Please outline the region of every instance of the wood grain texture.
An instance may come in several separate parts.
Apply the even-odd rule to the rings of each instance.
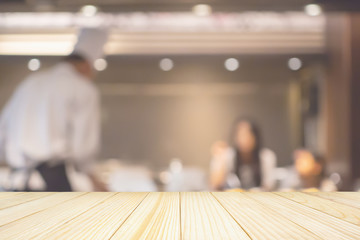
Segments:
[[[242,193],[213,193],[214,195],[219,201],[242,227],[252,239],[275,239],[273,240],[282,239],[320,239],[319,237],[306,229],[294,223],[270,208],[265,206]],[[261,231],[259,231],[259,223],[261,223]],[[286,225],[286,228],[282,227]]]
[[[81,195],[86,193],[58,193],[56,194],[46,195],[43,197],[30,201],[25,202],[21,204],[11,207],[6,208],[0,211],[0,227],[8,223],[15,221],[19,219],[41,211],[46,210],[46,209],[74,198]]]
[[[111,194],[107,193],[89,193],[84,195],[77,197],[71,201],[67,201],[53,207],[29,216],[19,219],[18,221],[7,224],[0,227],[0,239],[31,239],[45,231],[49,229],[54,228],[76,217],[102,201],[114,195],[114,193]]]
[[[335,192],[334,194],[342,197],[345,198],[354,199],[352,200],[360,201],[360,192]]]
[[[176,240],[181,238],[180,231],[180,216],[179,193],[149,193],[149,195],[144,199],[140,205],[114,235],[111,239],[162,239],[172,239]]]
[[[49,193],[45,192],[35,193],[30,192],[28,193],[18,194],[14,194],[14,196],[12,197],[7,194],[6,195],[3,199],[0,200],[0,210],[5,208],[21,204],[22,203],[31,201],[46,196],[53,194],[54,193]]]
[[[354,224],[344,221],[340,219],[321,212],[293,201],[280,196],[273,193],[244,193],[255,200],[270,208],[274,210],[279,214],[287,218],[300,226],[301,226],[312,232],[323,239],[360,239],[360,227]]]
[[[44,232],[32,239],[50,239],[52,238],[61,239],[110,239],[116,231],[124,222],[128,217],[145,197],[148,194],[142,193],[118,193],[100,203],[82,214],[59,226],[52,230]]]
[[[118,240],[147,239],[175,240],[242,239],[337,239],[360,239],[360,211],[356,206],[360,197],[360,193],[235,193],[212,193],[206,192],[172,193],[80,193],[0,193],[0,240],[27,239],[85,239]]]
[[[211,193],[202,192],[200,193],[181,193],[181,219],[182,235],[183,239],[208,239],[206,240],[215,239],[251,239],[241,227],[213,196]]]
[[[316,192],[312,193],[308,193],[312,195],[313,195],[327,199],[331,200],[335,202],[341,203],[347,205],[358,208],[360,209],[360,203],[359,196],[360,194],[356,193],[355,194],[337,193],[319,192]]]
[[[287,193],[276,193],[279,195],[299,203],[328,214],[330,215],[360,226],[360,209],[355,208],[326,199],[321,198],[303,193],[293,193],[289,192]]]
[[[0,195],[0,200],[12,198],[17,195],[21,195],[26,193],[22,192],[1,192]]]

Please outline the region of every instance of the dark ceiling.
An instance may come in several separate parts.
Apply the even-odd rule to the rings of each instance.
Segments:
[[[73,12],[79,10],[80,6],[90,4],[98,6],[102,11],[109,12],[147,11],[189,11],[194,4],[205,3],[211,5],[214,11],[229,11],[233,12],[246,11],[302,11],[305,5],[311,3],[320,3],[326,11],[360,11],[360,0],[202,0],[204,1],[198,0],[0,0],[0,12],[33,11],[69,11]]]

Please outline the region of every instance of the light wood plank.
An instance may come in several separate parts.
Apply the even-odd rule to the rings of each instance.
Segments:
[[[283,192],[285,193],[276,193],[279,195],[299,203],[320,211],[349,222],[360,226],[360,209],[359,209],[345,205],[329,200],[303,193]]]
[[[340,196],[344,198],[347,198],[352,199],[356,201],[360,201],[360,192],[335,192],[335,194]]]
[[[360,202],[359,200],[350,198],[344,194],[333,192],[316,192],[312,193],[308,193],[308,194],[331,200],[335,202],[341,203],[347,205],[358,208],[360,209]]]
[[[24,194],[24,192],[0,192],[0,200],[11,198],[12,198],[19,195]]]
[[[76,217],[95,206],[106,199],[114,195],[114,193],[90,193],[78,197],[60,204],[53,207],[29,216],[22,218],[17,221],[10,223],[0,227],[0,239],[31,239],[45,231],[52,229],[57,226],[61,225],[70,220]]]
[[[243,193],[212,193],[242,227],[252,239],[272,239],[276,240],[281,239],[321,239],[316,235],[304,228],[296,224],[284,217],[280,215],[275,211],[255,201]],[[261,224],[261,231],[259,231],[259,224]]]
[[[139,239],[169,239],[174,240],[181,239],[180,232],[180,212],[179,193],[149,193],[149,194],[136,209],[114,235],[111,239],[122,239],[126,240]]]
[[[44,210],[51,207],[84,194],[86,193],[72,193],[66,192],[68,193],[59,193],[50,195],[37,199],[17,205],[12,207],[6,208],[0,211],[0,226],[7,224],[16,220],[27,216]]]
[[[356,193],[208,193],[61,193],[41,193],[0,193],[0,224],[0,239],[126,239],[182,239],[186,240],[233,239],[360,239],[359,209],[350,205],[358,202],[360,195]]]
[[[110,239],[112,236],[145,197],[148,193],[118,193],[95,206],[88,211],[69,221],[48,231],[42,231],[42,233],[31,239],[65,239],[63,240],[72,239]]]
[[[350,223],[308,207],[272,193],[244,193],[255,200],[270,208],[274,210],[281,215],[312,232],[318,236],[324,239],[360,239],[360,227],[354,224]]]
[[[13,197],[0,200],[0,210],[5,208],[14,206],[27,202],[41,198],[55,193],[43,192],[28,192],[26,193],[15,195]]]
[[[198,193],[185,193],[181,193],[181,217],[182,237],[186,240],[195,240],[202,239],[206,240],[215,239],[220,239],[224,240],[229,239],[250,239],[248,235],[224,208],[218,202],[211,193],[204,192]]]

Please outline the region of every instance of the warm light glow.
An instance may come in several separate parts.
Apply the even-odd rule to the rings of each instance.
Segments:
[[[94,64],[94,68],[98,71],[104,71],[107,67],[107,61],[104,59],[98,59],[96,60],[95,60]]]
[[[230,58],[226,60],[224,66],[225,64],[225,68],[229,71],[236,71],[239,67],[239,61],[237,59],[233,58]]]
[[[164,71],[170,71],[172,68],[173,70],[174,64],[172,60],[168,58],[165,58],[161,60],[160,63],[160,68]]]
[[[31,59],[28,63],[28,69],[31,71],[36,71],[40,69],[41,65],[41,63],[39,59]]]
[[[302,66],[302,61],[298,58],[293,58],[289,59],[288,63],[288,67],[292,70],[295,71],[299,70]]]
[[[83,6],[80,10],[80,11],[84,16],[89,17],[95,16],[98,11],[98,8],[96,6],[90,5],[87,5]]]
[[[305,6],[305,13],[310,16],[318,16],[322,14],[322,10],[321,6],[320,6],[316,4],[309,4]]]
[[[197,4],[199,5],[195,5],[192,9],[193,13],[198,16],[208,16],[212,13],[212,9],[211,6],[210,6],[206,4]]]

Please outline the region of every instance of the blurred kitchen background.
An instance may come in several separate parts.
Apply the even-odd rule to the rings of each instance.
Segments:
[[[261,129],[264,147],[271,149],[276,155],[276,181],[286,181],[286,169],[294,164],[294,151],[301,148],[324,157],[326,165],[325,174],[336,186],[338,190],[359,190],[360,182],[360,2],[349,0],[212,0],[205,1],[185,0],[168,1],[160,0],[0,0],[0,110],[4,106],[18,84],[31,72],[48,68],[72,51],[78,30],[82,27],[108,27],[111,33],[105,48],[106,58],[95,61],[95,67],[98,71],[96,83],[100,91],[102,100],[102,146],[99,164],[99,173],[113,191],[166,191],[177,191],[208,190],[209,168],[212,157],[211,148],[215,141],[229,141],[231,128],[236,118],[246,117],[254,120]],[[91,190],[82,176],[73,179],[77,190]],[[0,176],[3,186],[7,180],[7,167],[3,160]]]

